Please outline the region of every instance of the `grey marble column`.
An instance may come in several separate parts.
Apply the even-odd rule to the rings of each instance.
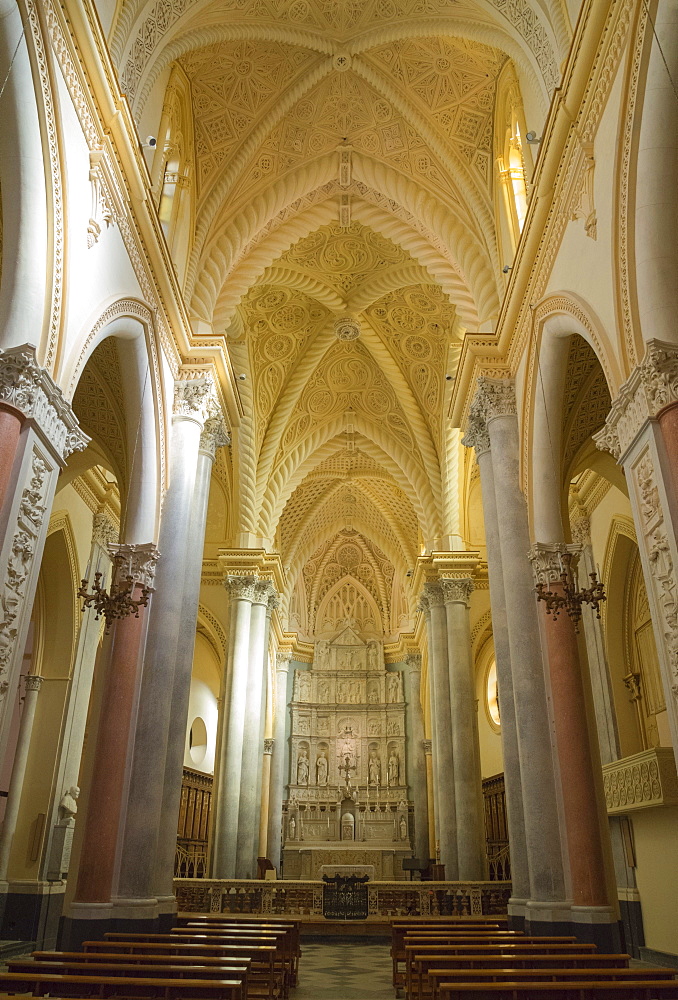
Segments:
[[[287,652],[277,652],[276,657],[275,712],[273,723],[274,743],[271,761],[267,849],[267,856],[280,875],[282,823],[282,808],[284,793],[284,771],[286,726],[288,709],[287,702],[287,683],[291,654]]]
[[[213,805],[214,821],[211,865],[213,878],[235,878],[243,755],[243,744],[247,695],[250,640],[250,626],[256,582],[252,577],[229,576],[225,582],[231,596],[229,628],[229,654],[227,666],[227,681],[224,700],[222,725],[223,733],[220,742],[220,755],[215,772],[215,784]]]
[[[472,405],[472,415],[486,423],[490,440],[505,597],[519,752],[530,885],[529,916],[531,920],[550,922],[569,918],[569,907],[564,906],[565,890],[551,735],[544,675],[544,667],[532,570],[527,554],[530,548],[527,509],[519,478],[519,435],[514,380],[481,377],[477,394]]]
[[[4,818],[0,835],[0,880],[6,880],[10,853],[16,828],[22,791],[26,770],[32,732],[37,704],[37,699],[44,677],[30,673],[25,678],[25,693],[12,769]]]
[[[183,614],[186,575],[189,568],[189,547],[200,438],[213,396],[212,381],[204,378],[176,381],[170,455],[169,486],[163,499],[158,547],[160,555],[151,605],[140,689],[117,889],[116,911],[133,905],[139,917],[151,918],[157,914],[156,865],[164,793],[166,761],[173,693],[174,673]]]
[[[255,838],[258,844],[258,770],[262,749],[262,742],[260,735],[262,728],[261,710],[264,669],[264,645],[267,632],[266,625],[268,602],[273,587],[268,580],[256,583],[251,609],[248,676],[244,716],[241,774],[236,860],[236,878],[252,878],[256,876]]]
[[[451,711],[451,731],[454,766],[454,789],[456,808],[458,868],[458,877],[463,880],[484,880],[486,876],[486,855],[477,712],[468,601],[475,586],[470,578],[441,580],[446,613]]]
[[[429,716],[431,735],[431,739],[427,741],[429,745],[427,768],[429,790],[432,806],[432,811],[429,803],[429,838],[432,842],[434,849],[431,854],[431,858],[438,858],[440,838],[438,806],[437,802],[438,796],[435,759],[436,735],[436,718],[434,710],[434,678],[432,666],[430,608],[428,598],[425,593],[421,594],[417,610],[424,614],[428,647],[428,677],[429,699]]]
[[[424,591],[430,610],[429,647],[429,661],[431,670],[432,708],[435,719],[435,735],[433,749],[433,761],[435,777],[436,812],[440,862],[445,865],[445,875],[448,880],[458,879],[457,826],[453,749],[446,613],[440,583],[426,583]]]
[[[190,516],[183,590],[183,600],[175,660],[172,697],[165,761],[164,787],[159,830],[154,892],[161,905],[174,903],[173,873],[186,741],[186,734],[200,590],[205,532],[211,477],[217,449],[227,445],[230,439],[221,414],[214,414],[207,419],[200,437],[194,492]]]
[[[415,828],[414,845],[415,856],[425,865],[429,859],[428,808],[426,788],[426,765],[423,745],[424,739],[424,724],[421,700],[421,654],[409,653],[406,658],[408,683],[407,698],[407,748],[408,774],[414,807],[414,824]]]
[[[508,635],[505,594],[494,479],[488,432],[483,419],[470,419],[463,443],[468,447],[474,446],[480,473],[489,580],[493,638],[499,698],[502,749],[511,868],[512,894],[509,906],[511,914],[521,917],[530,894],[529,874],[525,835],[522,788],[509,639]]]
[[[260,711],[259,750],[257,768],[257,783],[256,802],[257,820],[253,843],[253,858],[256,872],[256,861],[259,856],[267,856],[259,853],[261,849],[265,849],[264,838],[262,834],[262,784],[265,765],[269,769],[269,774],[267,779],[270,784],[270,756],[272,751],[266,752],[265,747],[266,741],[264,737],[266,725],[268,689],[269,651],[271,620],[273,612],[279,605],[280,601],[277,593],[272,590],[268,598],[265,623],[265,630],[263,646],[261,708]],[[266,815],[268,811],[268,792],[265,799],[266,803]],[[265,755],[269,758],[268,762],[264,761]],[[267,830],[267,820],[263,830]]]

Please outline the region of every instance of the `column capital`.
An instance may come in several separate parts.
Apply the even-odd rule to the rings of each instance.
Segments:
[[[562,554],[569,553],[572,557],[570,565],[572,573],[576,574],[577,566],[582,547],[577,544],[555,543],[535,543],[529,550],[528,557],[532,565],[536,583],[548,585],[560,582],[560,576],[563,571]]]
[[[577,507],[571,512],[570,519],[570,525],[573,541],[578,545],[582,547],[591,544],[591,523],[590,518],[584,507]]]
[[[486,425],[497,416],[517,415],[517,406],[515,388],[515,378],[492,378],[488,376],[480,376],[477,381],[478,388],[471,405],[470,414],[470,419],[483,421]]]
[[[205,420],[204,426],[201,434],[199,450],[213,460],[215,459],[217,449],[223,447],[228,446],[231,442],[230,435],[225,421],[220,411]]]
[[[44,678],[43,676],[36,674],[29,674],[24,677],[26,691],[39,691],[42,685]]]
[[[657,340],[649,340],[644,357],[621,388],[617,397],[613,402],[604,427],[592,436],[599,450],[608,451],[621,463],[625,455],[647,420],[656,417],[662,409],[678,401],[678,349],[675,345]]]
[[[252,602],[255,597],[255,589],[258,581],[253,577],[247,576],[227,575],[224,580],[224,585],[229,592],[232,600],[244,600]]]
[[[35,347],[25,344],[0,352],[0,405],[18,411],[24,419],[33,421],[39,434],[44,438],[63,466],[72,452],[84,450],[91,439],[82,431],[71,405],[64,398],[61,388],[56,384],[48,372],[36,362]]]
[[[268,580],[257,580],[254,585],[254,592],[253,603],[265,605],[268,607],[270,599],[275,596],[277,596],[272,583]]]
[[[410,674],[416,673],[420,673],[422,666],[422,658],[421,653],[410,652],[406,655],[405,662],[410,671]]]
[[[428,604],[428,608],[439,607],[443,606],[444,600],[442,588],[439,581],[432,582],[427,582],[424,587],[422,598],[426,600]]]
[[[119,535],[118,529],[106,511],[99,511],[93,515],[92,536],[92,542],[97,544],[107,550],[112,545],[117,544]]]
[[[461,442],[467,448],[475,447],[476,458],[490,450],[490,439],[486,421],[484,415],[480,412],[480,408],[474,408],[475,400],[474,398],[467,422],[466,430]]]
[[[109,544],[108,550],[113,559],[118,555],[124,557],[119,571],[122,576],[132,575],[134,584],[152,589],[155,575],[156,567],[160,554],[154,543],[125,543],[123,544]]]
[[[270,755],[274,752],[275,740],[274,738],[266,738],[263,742],[263,751],[265,755]]]
[[[464,604],[467,608],[471,593],[475,588],[474,581],[468,577],[462,578],[447,579],[440,580],[440,585],[443,595],[443,600],[446,605],[453,603],[459,603]]]
[[[276,654],[276,671],[280,673],[287,674],[289,670],[290,663],[292,659],[292,651],[278,651]]]
[[[214,410],[215,405],[214,396],[214,384],[211,377],[198,376],[181,379],[174,382],[173,417],[190,419],[203,426]]]
[[[281,604],[281,600],[280,596],[274,589],[270,594],[268,598],[268,606],[267,613],[270,617],[275,609],[276,610]]]
[[[432,755],[432,740],[428,739],[422,740],[422,747],[425,755]]]

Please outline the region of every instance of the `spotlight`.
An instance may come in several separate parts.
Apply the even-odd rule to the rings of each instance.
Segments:
[[[238,375],[238,379],[241,381],[245,381],[247,377],[246,373],[241,373]]]
[[[526,139],[528,143],[533,144],[539,144],[542,140],[542,138],[537,136],[536,132],[532,131],[528,131],[526,134]]]
[[[504,274],[507,274],[511,269],[512,271],[512,265],[505,264],[502,270]]]
[[[151,135],[148,135],[142,144],[142,148],[149,148],[154,149],[157,145],[157,138]]]
[[[450,374],[446,374],[444,378],[448,381],[452,381],[454,380],[454,376]]]

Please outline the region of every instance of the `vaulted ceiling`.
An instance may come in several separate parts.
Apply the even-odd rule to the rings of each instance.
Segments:
[[[193,204],[184,278],[186,300],[202,337],[225,337],[234,370],[247,377],[238,383],[245,417],[234,431],[236,539],[280,549],[289,576],[285,605],[301,632],[328,629],[338,594],[374,634],[394,635],[413,610],[406,577],[422,547],[434,547],[455,534],[457,437],[445,420],[446,375],[453,379],[464,331],[488,328],[498,313],[504,286],[496,228],[495,114],[498,80],[509,71],[531,109],[545,113],[570,36],[562,0],[121,0],[109,40],[130,105],[141,124],[172,94],[183,94],[182,135],[191,137],[190,163]]]

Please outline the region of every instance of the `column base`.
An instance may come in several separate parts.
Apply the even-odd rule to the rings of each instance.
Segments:
[[[641,953],[645,945],[643,917],[640,896],[637,888],[617,887],[619,905],[624,934],[624,949],[636,959],[641,959]]]
[[[602,953],[617,953],[621,951],[624,937],[621,922],[610,906],[577,906],[565,901],[546,902],[530,900],[527,904],[524,929],[527,934],[535,936],[548,935],[573,935],[583,943],[594,943]]]
[[[511,930],[524,931],[525,925],[527,904],[528,900],[515,897],[510,897],[508,904],[508,928]]]
[[[84,940],[101,939],[108,932],[165,933],[175,924],[174,914],[158,913],[158,901],[154,899],[117,899],[109,903],[71,903],[66,914],[60,918],[58,945],[60,950],[79,950]]]
[[[59,920],[62,911],[65,888],[65,882],[21,881],[0,881],[0,939],[33,942],[39,950],[50,950],[56,946]]]

